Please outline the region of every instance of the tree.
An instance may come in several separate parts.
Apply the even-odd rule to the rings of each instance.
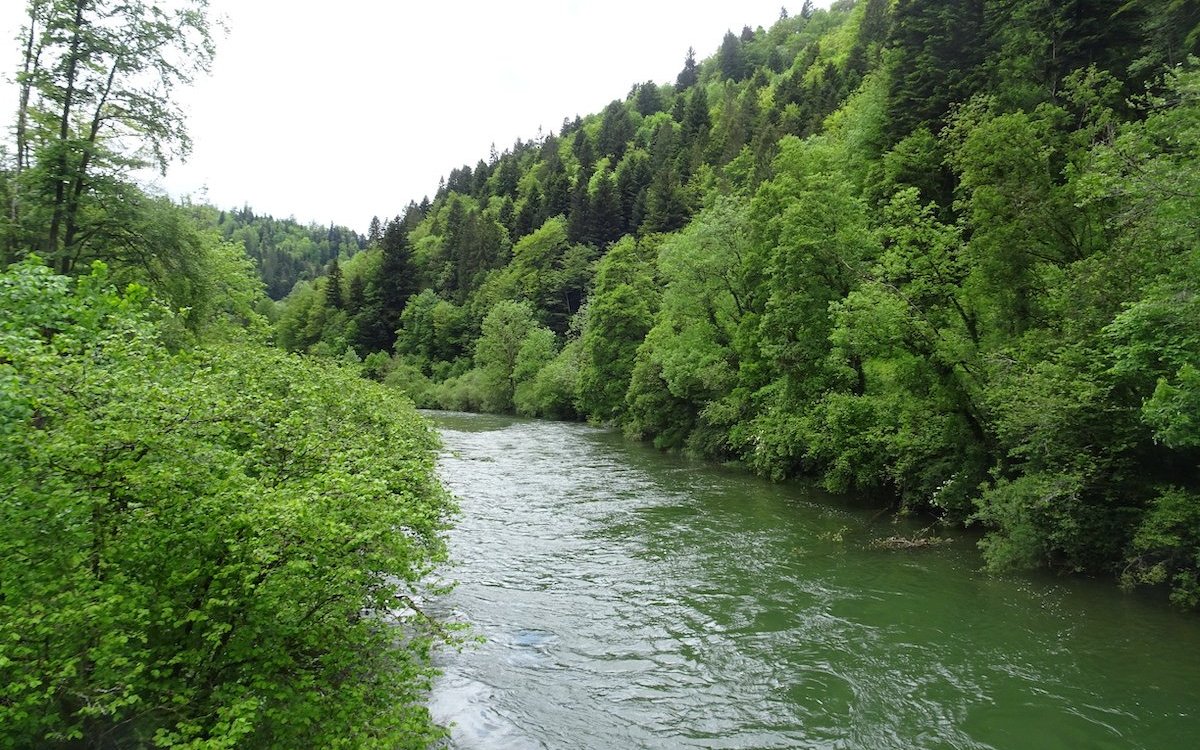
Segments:
[[[512,410],[514,396],[518,382],[517,363],[526,339],[537,327],[533,317],[532,309],[527,303],[504,300],[496,304],[484,319],[480,338],[476,344],[475,357],[476,365],[482,373],[486,391],[485,405],[489,410],[505,412]]]
[[[742,80],[746,75],[746,64],[742,41],[731,32],[727,31],[718,52],[718,64],[724,78],[736,82]]]
[[[213,56],[206,1],[184,0],[168,10],[154,3],[112,0],[34,1],[29,3],[28,22],[24,29],[25,63],[19,78],[20,106],[17,117],[17,155],[16,193],[10,204],[11,219],[62,273],[70,273],[78,263],[107,255],[112,248],[140,241],[126,230],[126,217],[112,210],[123,178],[134,169],[151,166],[164,170],[170,158],[186,156],[190,148],[181,108],[168,97],[177,85],[190,83],[196,74],[207,71]],[[107,210],[90,210],[97,205],[107,205]]]
[[[612,171],[605,168],[595,179],[595,190],[589,201],[590,240],[596,245],[605,246],[617,240],[623,233],[621,205]]]
[[[595,419],[609,421],[618,418],[623,411],[637,349],[653,323],[653,315],[657,305],[657,292],[652,273],[653,265],[648,257],[654,250],[627,237],[615,245],[600,262],[595,285],[585,313],[578,390],[581,411]]]
[[[622,157],[628,143],[634,135],[634,126],[628,111],[622,102],[614,101],[605,107],[602,115],[601,124],[597,137],[596,147],[601,157],[609,157],[613,163],[618,162]]]
[[[695,56],[695,48],[689,47],[685,58],[684,67],[677,76],[675,85],[676,91],[683,91],[696,85],[699,79],[699,74]]]
[[[325,280],[324,301],[326,306],[335,309],[341,309],[345,307],[345,301],[342,288],[343,282],[343,276],[337,258],[331,261]]]
[[[985,56],[983,0],[901,0],[895,6],[888,45],[896,54],[892,73],[888,118],[890,139],[894,143],[924,125],[937,132],[952,104],[965,102],[981,83],[980,64]]]
[[[635,110],[644,118],[662,110],[664,105],[661,93],[657,84],[653,81],[647,81],[637,87],[634,103]]]
[[[394,341],[394,333],[399,324],[400,317],[409,297],[417,291],[416,273],[412,261],[406,226],[399,216],[387,223],[381,244],[382,256],[374,286],[377,291],[378,313],[374,316],[370,330],[359,334],[368,351],[390,350]]]

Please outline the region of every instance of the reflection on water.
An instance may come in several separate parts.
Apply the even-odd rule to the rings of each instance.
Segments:
[[[871,548],[870,541],[902,533],[887,515],[833,501],[805,488],[775,486],[747,476],[660,454],[588,426],[458,414],[432,414],[443,434],[442,477],[461,501],[462,515],[450,541],[458,587],[439,604],[444,614],[468,620],[485,642],[444,656],[431,704],[436,719],[452,726],[453,748],[1185,748],[1200,739],[1200,627],[1194,619],[1116,591],[1109,582],[991,577],[978,573],[979,558],[969,537],[935,549],[892,551]]]

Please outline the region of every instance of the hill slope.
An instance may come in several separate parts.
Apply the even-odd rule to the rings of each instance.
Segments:
[[[698,63],[690,54],[674,84],[641,83],[594,115],[565,123],[558,134],[453,170],[432,201],[408,205],[350,265],[286,300],[278,340],[294,349],[369,354],[368,368],[428,405],[604,420],[661,446],[739,462],[775,479],[814,474],[832,490],[876,493],[909,508],[988,528],[984,551],[992,567],[1046,565],[1068,570],[1120,573],[1127,583],[1170,583],[1177,603],[1200,602],[1200,320],[1199,235],[1200,77],[1195,65],[1200,3],[1159,0],[1047,3],[1030,0],[866,0],[781,19],[770,28],[727,33],[716,55]]]

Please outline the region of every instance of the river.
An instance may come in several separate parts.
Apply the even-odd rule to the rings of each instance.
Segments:
[[[461,502],[462,514],[449,539],[458,587],[438,604],[444,615],[469,621],[482,643],[441,655],[431,705],[435,719],[452,727],[451,746],[458,749],[811,748],[1180,749],[1200,746],[1200,621],[1146,596],[1123,594],[1111,582],[1042,576],[998,577],[982,573],[973,537],[919,550],[880,549],[871,542],[915,530],[885,514],[794,485],[774,485],[735,471],[669,456],[584,425],[433,412],[443,437],[442,477]]]

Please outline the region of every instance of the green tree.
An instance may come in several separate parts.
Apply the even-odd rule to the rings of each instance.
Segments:
[[[652,263],[653,245],[626,237],[612,247],[599,264],[594,287],[585,313],[581,343],[582,348],[578,390],[580,409],[591,418],[601,421],[612,421],[622,414],[637,349],[652,325],[657,299]]]
[[[476,366],[481,371],[484,389],[483,407],[489,411],[506,412],[512,411],[514,406],[513,398],[522,375],[529,376],[529,372],[518,372],[518,363],[527,338],[537,327],[531,307],[527,303],[504,300],[498,303],[491,309],[483,321],[481,335],[476,344],[475,355]],[[521,363],[528,366],[528,357]]]
[[[127,229],[127,215],[115,210],[127,196],[123,180],[136,168],[151,166],[164,170],[170,158],[187,155],[190,144],[185,131],[183,111],[168,96],[177,85],[190,83],[196,74],[207,71],[213,55],[206,2],[188,1],[168,10],[145,2],[125,3],[112,0],[75,0],[71,2],[32,0],[28,6],[28,21],[24,29],[25,63],[18,80],[20,99],[16,129],[17,165],[9,214],[17,235],[8,245],[40,248],[54,267],[65,274],[94,258],[108,257],[114,248],[131,245],[148,254],[162,249],[141,246],[141,238]]]
[[[689,46],[685,59],[683,68],[677,76],[675,84],[676,91],[684,91],[696,85],[699,80],[699,71],[696,63],[695,50]]]
[[[722,75],[727,80],[736,82],[743,80],[747,74],[747,67],[742,41],[730,31],[727,31],[718,52],[718,65]]]

